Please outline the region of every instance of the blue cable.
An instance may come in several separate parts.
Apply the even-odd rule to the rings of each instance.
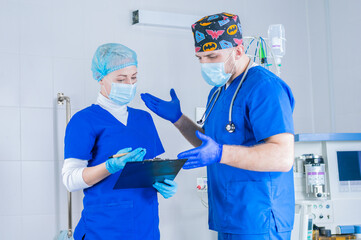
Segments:
[[[267,55],[268,57],[267,46],[264,39],[261,37],[260,38],[262,41],[263,47],[265,50],[265,65],[268,70],[269,70],[268,62]]]
[[[252,43],[253,43],[254,39],[252,39],[247,48],[245,52],[246,55],[248,51],[248,50]]]
[[[259,44],[259,40],[258,39],[257,44],[255,51],[254,62],[256,61],[257,52]]]

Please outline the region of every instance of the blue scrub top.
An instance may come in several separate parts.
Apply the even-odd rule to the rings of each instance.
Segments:
[[[84,190],[84,197],[83,201],[84,207],[81,218],[75,230],[74,236],[76,240],[80,240],[85,235],[85,239],[95,240],[99,239],[156,240],[160,240],[157,191],[153,188],[114,190],[113,189],[120,172],[111,175],[95,185]],[[139,147],[145,148],[147,151],[145,159],[153,158],[164,152],[164,150],[156,130],[154,123],[150,114],[144,111],[131,108],[128,107],[128,121],[126,126],[121,123],[110,113],[98,105],[93,105],[82,110],[74,115],[68,125],[66,130],[65,141],[65,159],[70,158],[74,158],[88,160],[88,167],[95,166],[105,162],[109,156],[116,154],[118,150],[129,147],[135,149]]]
[[[270,232],[270,220],[273,216],[278,232],[291,231],[293,227],[294,213],[295,208],[294,195],[293,170],[285,173],[279,172],[259,172],[245,170],[217,163],[207,167],[209,194],[209,227],[213,230],[226,233],[241,234],[262,234]],[[234,79],[227,89],[223,88],[217,101],[204,126],[205,133],[220,144],[250,146],[262,143],[264,139],[280,133],[294,133],[293,119],[294,99],[291,91],[287,84],[274,74],[259,65],[250,69],[242,86],[235,100],[233,108],[232,119],[236,127],[235,132],[229,133],[225,128],[228,123],[228,116],[230,103],[243,74]],[[216,89],[212,88],[208,98],[208,102]]]

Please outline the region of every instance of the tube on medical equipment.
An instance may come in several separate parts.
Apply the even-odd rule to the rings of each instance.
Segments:
[[[261,41],[259,52],[259,56],[260,62],[261,64],[265,64],[266,60],[265,51],[263,46],[263,42]]]
[[[274,25],[270,25],[268,29],[268,38],[269,44],[273,53],[275,62],[278,67],[281,67],[281,62],[282,58],[285,54],[285,40],[286,42],[285,35],[285,30],[283,25],[281,24],[276,24]]]

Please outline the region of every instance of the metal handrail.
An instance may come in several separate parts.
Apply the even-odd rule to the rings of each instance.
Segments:
[[[65,101],[66,103],[66,126],[69,122],[71,117],[71,113],[70,98],[66,96],[62,93],[58,93],[57,96],[57,101],[58,105],[63,105]],[[68,205],[68,238],[70,238],[73,236],[72,223],[72,196],[71,192],[67,191]]]

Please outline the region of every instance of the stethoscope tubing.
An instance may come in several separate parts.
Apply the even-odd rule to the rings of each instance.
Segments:
[[[244,75],[243,75],[241,80],[234,94],[230,105],[229,112],[229,122],[232,123],[232,116],[233,106],[236,96],[237,96],[240,89],[243,83],[244,82],[249,69],[252,64],[252,60],[250,58],[250,60],[245,71]]]
[[[242,85],[245,80],[247,74],[252,64],[252,60],[250,59],[246,69],[239,84],[238,85],[236,90],[232,98],[232,100],[229,109],[229,123],[227,124],[226,128],[230,133],[234,132],[235,128],[235,127],[232,121],[232,115],[233,105],[236,97]],[[209,102],[206,107],[206,109],[202,117],[199,121],[196,122],[199,124],[204,124],[208,118],[213,109],[214,106],[217,101],[222,90],[223,85],[222,87],[220,87],[213,93],[211,98]],[[212,101],[213,101],[213,103],[210,110],[207,115],[207,111]],[[230,129],[232,130],[228,130],[227,126],[232,126],[233,124],[233,128]],[[216,97],[214,101],[213,100],[214,98],[216,94]]]

